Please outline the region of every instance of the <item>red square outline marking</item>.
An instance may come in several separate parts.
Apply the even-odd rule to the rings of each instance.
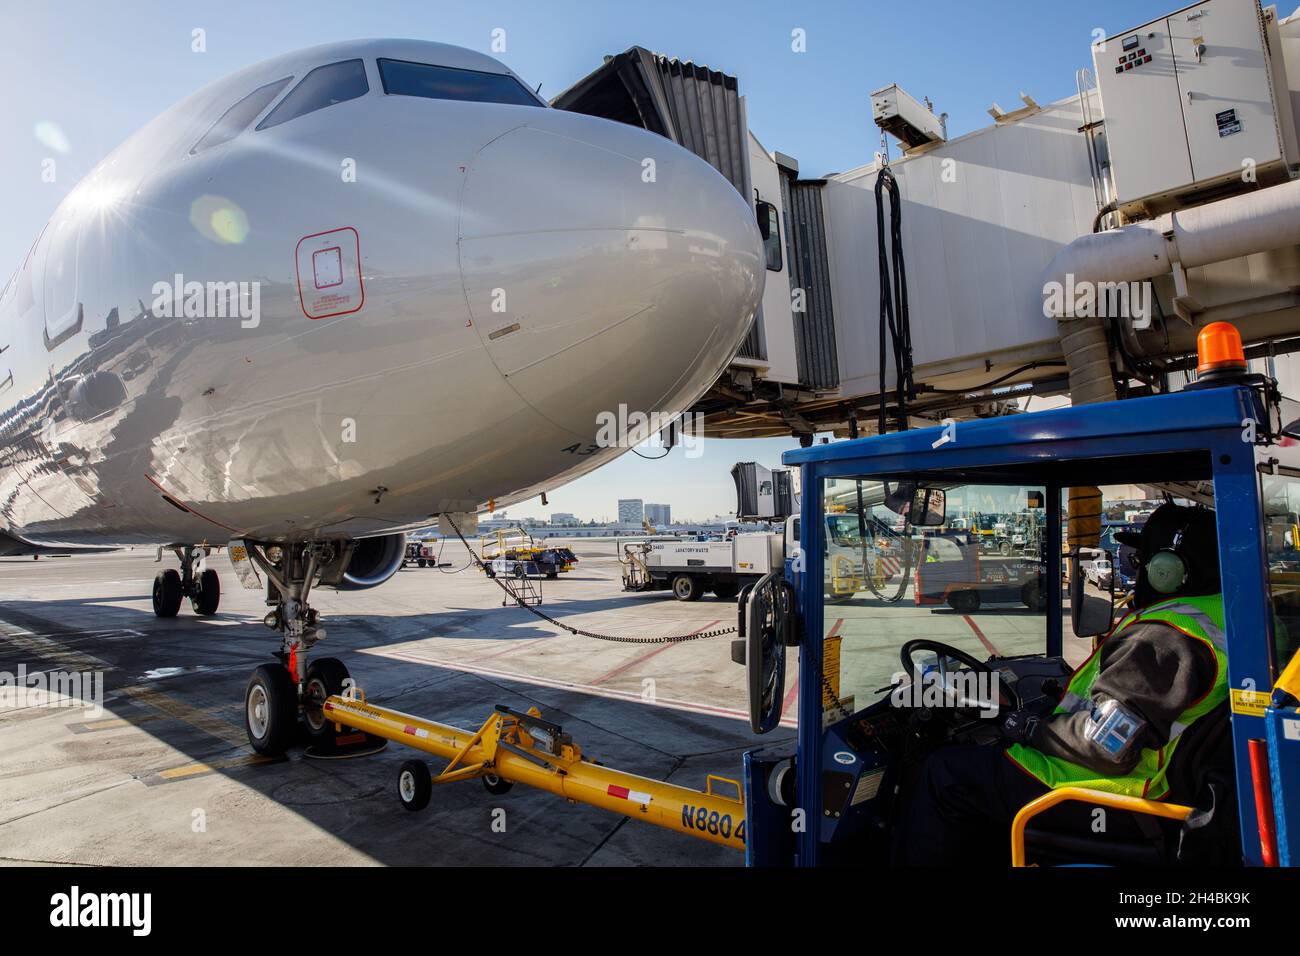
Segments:
[[[359,234],[355,228],[347,226],[322,231],[302,237],[295,248],[295,275],[298,285],[300,308],[305,317],[313,320],[349,314],[359,311],[364,305],[365,300],[364,283],[361,273],[361,260],[359,246]],[[307,312],[302,296],[302,286],[299,265],[299,251],[303,242],[321,236],[344,231],[353,232],[357,255],[358,281],[361,299],[356,307],[338,312],[315,316]]]

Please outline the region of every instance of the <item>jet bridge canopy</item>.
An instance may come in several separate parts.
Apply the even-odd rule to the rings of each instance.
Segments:
[[[552,105],[557,108],[597,116],[645,128],[673,140],[715,166],[743,195],[749,196],[749,177],[745,156],[747,131],[735,76],[703,66],[654,53],[636,45],[625,52],[605,59],[605,64],[553,99]]]
[[[601,117],[641,127],[661,135],[685,147],[718,169],[748,200],[752,195],[747,149],[748,127],[736,77],[692,62],[657,54],[635,45],[623,53],[606,57],[603,65],[551,100],[555,108]],[[761,330],[756,322],[738,352],[741,357],[761,358],[763,354]]]

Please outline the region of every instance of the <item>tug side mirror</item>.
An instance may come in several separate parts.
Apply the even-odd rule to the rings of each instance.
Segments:
[[[914,526],[931,527],[942,525],[946,518],[946,494],[944,490],[918,486],[914,492],[909,519]]]
[[[1076,549],[1070,553],[1069,593],[1071,610],[1071,623],[1074,634],[1079,637],[1092,637],[1109,633],[1113,622],[1114,600],[1114,572],[1109,577],[1108,591],[1103,595],[1087,593],[1085,572],[1082,567],[1082,550]]]
[[[896,482],[885,482],[883,486],[885,507],[897,514],[905,517],[910,524],[917,527],[930,527],[942,525],[946,519],[946,493],[943,489],[920,485],[914,481],[907,480]]]
[[[781,717],[784,692],[786,646],[797,644],[794,591],[776,571],[770,572],[741,594],[739,605],[741,641],[733,642],[733,661],[742,656],[746,671],[751,729],[758,734],[768,733],[778,725]]]

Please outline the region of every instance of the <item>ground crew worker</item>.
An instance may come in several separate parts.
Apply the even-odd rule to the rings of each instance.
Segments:
[[[1056,787],[1078,786],[1158,800],[1167,793],[1166,775],[1181,732],[1227,698],[1227,663],[1214,512],[1168,503],[1155,510],[1140,532],[1122,532],[1116,537],[1138,548],[1139,569],[1133,611],[1124,616],[1088,660],[1074,674],[1059,705],[1042,718],[1016,713],[1006,727],[1011,746],[951,745],[929,754],[905,788],[895,835],[894,862],[904,865],[983,865],[1009,862],[1010,823],[1027,802]]]

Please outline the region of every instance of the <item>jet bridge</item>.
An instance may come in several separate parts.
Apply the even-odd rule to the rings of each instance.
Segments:
[[[698,406],[708,435],[723,437],[799,436],[805,444],[820,430],[843,437],[875,430],[883,393],[891,425],[1015,414],[1031,395],[1082,402],[1148,395],[1177,389],[1193,377],[1196,332],[1214,320],[1234,321],[1260,371],[1288,376],[1282,357],[1300,348],[1300,152],[1295,145],[1300,116],[1300,15],[1286,17],[1254,0],[1209,0],[1145,24],[1118,30],[1079,54],[1091,66],[1060,74],[1070,95],[1044,104],[1023,91],[1014,110],[990,104],[991,125],[949,139],[945,116],[895,86],[878,86],[872,112],[882,131],[882,149],[865,166],[807,178],[795,158],[767,147],[746,127],[742,83],[735,77],[632,47],[555,99],[555,105],[660,130],[710,161],[753,200],[768,247],[767,282],[760,315],[743,348]],[[881,259],[893,277],[904,266],[907,321],[881,339]],[[1168,128],[1188,143],[1188,156],[1165,160],[1150,131]],[[898,300],[893,278],[884,298]],[[908,339],[895,354],[899,331]]]

